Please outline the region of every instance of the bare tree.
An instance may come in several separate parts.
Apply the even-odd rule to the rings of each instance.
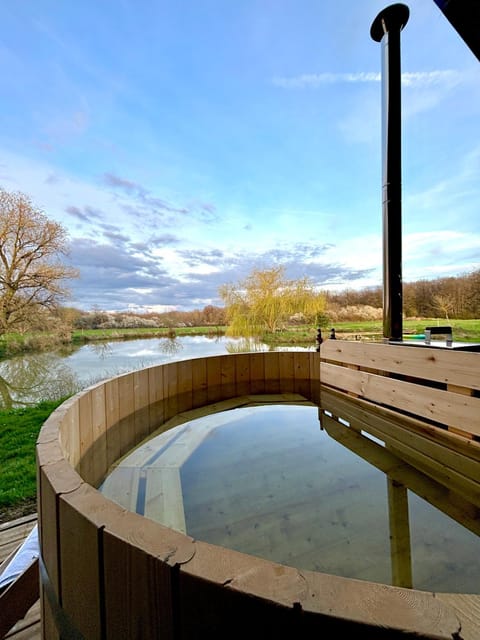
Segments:
[[[434,306],[444,314],[446,320],[449,320],[449,314],[454,310],[455,306],[454,302],[448,295],[434,294],[433,299]]]
[[[10,193],[0,188],[0,335],[15,330],[24,330],[44,310],[55,310],[61,301],[67,297],[68,291],[63,284],[66,279],[78,277],[78,270],[62,263],[61,256],[67,255],[67,233],[59,223],[49,220],[42,211],[35,207],[27,195],[20,193]]]

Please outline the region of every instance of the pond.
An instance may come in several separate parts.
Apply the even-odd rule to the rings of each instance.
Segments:
[[[88,343],[80,347],[66,350],[20,355],[0,361],[0,408],[8,408],[27,403],[35,403],[45,399],[55,399],[72,394],[98,381],[135,370],[176,360],[218,355],[247,349],[245,340],[228,338],[221,336],[212,337],[202,336],[186,336],[174,338],[156,338]],[[255,347],[260,350],[268,350],[268,346],[260,344]]]
[[[436,484],[367,434],[355,432],[341,421],[332,426],[316,405],[299,396],[293,403],[290,396],[279,403],[280,398],[239,400],[240,405],[208,414],[198,417],[198,412],[181,424],[163,425],[158,432],[116,463],[100,488],[106,496],[127,508],[200,540],[257,556],[302,570],[311,570],[364,580],[431,591],[480,593],[480,540],[474,518],[473,530],[465,525],[469,518],[454,518],[448,502],[444,512],[424,497],[445,495],[445,487]],[[407,486],[395,482],[382,470],[387,467],[400,470]],[[477,512],[471,504],[465,511]]]

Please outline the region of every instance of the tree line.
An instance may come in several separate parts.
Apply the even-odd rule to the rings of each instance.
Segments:
[[[464,275],[438,278],[433,280],[420,279],[416,281],[403,283],[403,312],[405,317],[411,318],[418,317],[429,318],[462,319],[480,319],[480,268]],[[365,288],[360,290],[347,289],[337,293],[327,293],[327,307],[332,311],[347,307],[366,306],[377,309],[382,309],[382,286]]]
[[[335,293],[320,290],[310,278],[288,279],[282,266],[278,266],[261,270],[255,269],[243,280],[221,286],[218,293],[225,306],[206,305],[203,309],[157,313],[113,313],[97,309],[87,312],[64,306],[69,293],[64,283],[79,276],[78,270],[65,264],[67,233],[59,223],[53,222],[22,193],[10,193],[0,188],[0,336],[9,333],[54,332],[68,341],[72,329],[89,329],[200,326],[227,326],[229,335],[254,336],[276,332],[294,324],[324,326],[332,321],[362,319],[380,320],[382,313],[382,288],[378,286],[358,290],[348,289]],[[468,319],[480,318],[480,269],[464,275],[405,283],[403,287],[403,308],[405,317]]]

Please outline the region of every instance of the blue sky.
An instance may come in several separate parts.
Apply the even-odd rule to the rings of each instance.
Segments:
[[[3,4],[0,49],[0,187],[26,193],[47,216],[62,223],[70,235],[70,262],[79,268],[81,277],[72,283],[72,307],[110,310],[191,309],[219,303],[219,285],[240,280],[253,269],[283,264],[289,277],[309,276],[321,289],[337,290],[382,285],[381,125],[381,45],[370,38],[371,22],[389,4],[375,0],[85,0],[25,0]],[[410,19],[402,33],[403,282],[469,273],[480,268],[480,63],[432,0],[410,0]]]

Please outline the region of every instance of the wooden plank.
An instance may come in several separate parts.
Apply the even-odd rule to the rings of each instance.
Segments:
[[[314,401],[318,404],[319,395],[320,391],[320,354],[315,351],[309,353],[310,381],[310,391],[308,397],[310,400]]]
[[[147,465],[149,459],[157,453],[159,446],[167,446],[171,439],[177,437],[177,432],[174,427],[181,424],[188,419],[182,418],[181,415],[172,419],[163,425],[165,429],[162,428],[155,433],[151,434],[150,438],[146,440],[138,446],[117,460],[112,469],[122,466],[141,467]],[[157,439],[161,435],[161,442]]]
[[[242,353],[240,354],[235,354],[235,371],[236,393],[237,396],[247,395],[250,391],[250,355],[247,353]]]
[[[235,358],[230,354],[223,357],[221,361],[221,373],[222,395],[223,398],[231,398],[236,395],[235,384]]]
[[[166,414],[164,418],[169,419],[179,413],[178,404],[178,362],[170,362],[164,366],[164,383],[165,405]]]
[[[413,637],[449,640],[459,634],[459,623],[450,606],[436,601],[434,594],[391,587],[365,581],[354,580],[308,571],[300,572],[292,568],[264,561],[257,558],[197,542],[195,556],[180,567],[179,592],[181,605],[180,620],[185,637],[195,636],[207,637],[210,628],[230,629],[232,618],[236,620],[235,632],[237,637],[251,636],[251,619],[255,620],[255,633],[262,637],[272,637],[285,633],[294,637],[314,637],[319,634],[328,637],[338,637],[345,631],[349,637],[387,638],[400,637],[405,631]],[[301,616],[296,615],[296,609],[303,611]],[[206,582],[210,589],[203,588]]]
[[[280,373],[279,352],[268,352],[264,354],[264,360],[266,392],[271,394],[280,393]]]
[[[221,364],[222,356],[213,356],[207,358],[207,400],[209,404],[217,401],[222,400],[221,371]]]
[[[147,369],[143,369],[133,372],[134,413],[135,445],[144,440],[149,435],[150,431],[149,394],[149,378]]]
[[[207,364],[205,358],[199,358],[192,361],[192,378],[193,400],[193,407],[203,407],[207,402]]]
[[[24,617],[30,608],[39,599],[39,566],[38,559],[34,559],[21,575],[0,594],[0,610],[2,614],[0,617],[0,638],[3,638],[16,622]]]
[[[8,640],[40,640],[41,637],[40,600],[37,600],[27,613],[24,618],[18,621],[5,637]],[[53,638],[55,636],[51,635],[43,637]]]
[[[178,612],[180,604],[177,599],[176,580],[180,566],[191,558],[195,552],[195,546],[191,539],[145,518],[132,514],[126,513],[113,523],[106,525],[103,531],[105,590],[105,638],[160,638],[167,640],[178,637],[178,619],[173,618]]]
[[[332,410],[334,414],[347,418],[348,415],[363,419],[366,425],[371,424],[380,426],[390,424],[393,431],[398,425],[407,430],[420,434],[433,442],[445,447],[450,450],[459,453],[464,458],[471,459],[475,461],[480,461],[480,443],[457,435],[445,429],[426,422],[419,417],[409,416],[390,408],[372,404],[366,400],[358,399],[353,401],[344,393],[332,388],[322,387],[320,397],[320,407]]]
[[[193,381],[192,376],[192,369],[191,360],[178,361],[178,402],[179,400],[178,408],[178,412],[182,412],[190,410],[192,407]]]
[[[79,418],[80,450],[79,471],[83,478],[88,482],[93,482],[93,474],[94,470],[92,449],[93,443],[92,406],[92,400],[90,390],[78,398]]]
[[[38,451],[37,445],[39,505],[38,529],[40,549],[44,567],[44,573],[48,582],[48,589],[44,584],[40,591],[42,614],[42,632],[46,635],[43,637],[54,639],[60,637],[55,622],[55,618],[48,593],[59,603],[61,590],[59,546],[60,542],[60,529],[58,511],[58,496],[64,493],[68,494],[78,489],[82,484],[82,480],[65,459],[49,464],[42,463],[42,456]]]
[[[118,378],[114,378],[105,382],[104,386],[105,400],[105,415],[106,437],[106,463],[108,468],[121,456],[122,450],[122,445],[120,429],[119,394]]]
[[[42,639],[55,640],[63,640],[60,636],[50,604],[47,597],[45,588],[41,588],[41,596],[40,600],[41,604],[41,635]]]
[[[409,518],[408,503],[408,495],[406,487],[387,476],[389,519],[392,573],[392,585],[400,587],[413,588]]]
[[[191,637],[208,638],[211,629],[225,630],[226,635],[232,632],[232,620],[235,620],[234,637],[276,637],[279,632],[279,621],[283,622],[283,631],[286,630],[285,610],[293,609],[293,600],[299,602],[307,586],[296,570],[271,564],[261,559],[200,542],[197,541],[195,554],[189,562],[180,566],[179,581],[179,614],[182,633],[185,638]],[[306,637],[300,625],[302,616],[298,616],[297,636],[292,633],[292,637]],[[263,607],[257,606],[261,598]]]
[[[308,352],[293,352],[293,357],[294,375],[295,381],[293,390],[297,393],[309,398],[310,390],[310,356]]]
[[[119,434],[121,446],[120,454],[123,455],[129,451],[134,444],[134,435],[135,431],[134,416],[134,377],[132,372],[118,377],[118,389],[119,425]]]
[[[321,356],[322,360],[352,364],[392,373],[445,383],[473,389],[480,390],[480,380],[476,373],[478,369],[478,353],[440,349],[435,347],[429,348],[419,348],[397,345],[337,340],[326,340],[322,345]]]
[[[360,400],[353,401],[326,391],[322,391],[322,409],[329,409],[335,415],[343,418],[350,422],[353,428],[365,431],[384,441],[389,447],[414,455],[412,451],[418,451],[420,455],[419,461],[428,457],[443,467],[447,467],[478,484],[480,477],[480,449],[473,443],[453,437],[447,431],[421,424],[415,420],[384,410],[381,415],[378,409]],[[470,457],[476,453],[476,457]]]
[[[303,395],[296,393],[285,392],[283,393],[252,395],[246,396],[247,402],[243,403],[252,406],[274,404],[295,404],[299,405],[308,404],[313,404]]]
[[[91,487],[84,483],[77,490],[59,496],[59,550],[61,569],[61,589],[59,602],[68,616],[69,625],[78,633],[91,640],[103,638],[104,597],[102,580],[103,566],[102,528],[109,522],[120,516],[123,510],[117,505],[107,500]]]
[[[279,357],[280,388],[281,392],[294,392],[294,353],[285,351],[286,352],[279,352]]]
[[[480,625],[480,595],[468,594],[455,594],[437,593],[436,595],[439,600],[444,602],[454,609],[458,618],[461,623],[461,632],[460,637],[464,640],[478,640]]]
[[[400,444],[396,444],[395,448],[405,460],[437,481],[470,501],[479,508],[480,506],[480,485],[477,481],[473,481],[466,477],[461,473],[445,466],[427,455],[422,454],[415,450]]]
[[[455,384],[447,384],[447,390],[455,392],[464,395],[473,396],[474,394],[473,389],[468,389],[464,387],[459,386]],[[468,438],[472,438],[472,434],[467,431],[460,425],[457,426],[449,425],[448,429],[453,432]]]
[[[464,425],[464,429],[474,435],[480,435],[480,398],[465,396],[448,391],[430,388],[423,389],[416,384],[376,375],[361,371],[356,372],[346,368],[326,363],[321,363],[321,375],[322,383],[352,393],[361,397],[380,404],[402,410],[445,425]]]
[[[39,520],[38,525],[39,543],[44,565],[53,591],[58,599],[60,593],[59,576],[58,541],[56,498],[56,494],[48,477],[45,473],[41,473],[39,487]],[[53,620],[53,616],[49,602],[42,590],[41,592],[42,604],[42,614],[47,622],[51,619]]]
[[[145,516],[179,532],[186,533],[186,528],[180,472],[179,467],[165,467],[161,468],[150,468],[146,470],[146,485]]]
[[[0,575],[4,567],[4,563],[9,555],[13,555],[37,523],[37,514],[34,513],[12,521],[0,524]]]
[[[330,616],[335,616],[336,620],[361,622],[363,626],[355,632],[352,628],[352,637],[379,638],[402,637],[410,637],[437,640],[461,637],[459,621],[453,609],[447,603],[437,601],[436,594],[415,590],[396,587],[388,587],[374,582],[345,580],[340,577],[306,571],[304,574],[309,586],[306,598],[301,601],[302,612],[326,615],[327,625]]]
[[[64,430],[63,425],[66,425],[69,435],[69,444],[63,448],[66,458],[73,468],[78,470],[81,456],[80,429],[79,404],[75,400],[68,409],[62,421],[62,434]]]
[[[250,394],[261,394],[265,393],[266,384],[265,383],[265,361],[263,353],[249,353],[250,369]]]
[[[93,441],[92,452],[93,457],[92,466],[92,475],[91,482],[95,487],[103,478],[108,468],[107,455],[106,420],[105,386],[101,384],[92,389],[90,394],[91,398],[91,414]]]
[[[78,466],[81,454],[79,424],[79,408],[78,401],[79,393],[63,403],[58,409],[51,414],[47,420],[50,425],[50,419],[57,432],[55,438],[59,440],[66,457],[70,463],[75,469]],[[42,426],[42,438],[45,432],[44,429],[47,423]]]
[[[150,423],[150,428],[152,432],[159,428],[161,424],[165,421],[164,400],[164,383],[163,378],[164,368],[163,364],[148,368],[149,401]]]

